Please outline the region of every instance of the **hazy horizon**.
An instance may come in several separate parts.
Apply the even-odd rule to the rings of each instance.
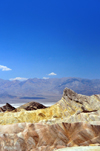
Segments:
[[[89,78],[75,77],[62,77],[58,78],[56,77],[42,78],[35,78],[37,77],[29,78],[25,78],[27,79],[21,78],[19,80],[19,77],[15,77],[17,78],[7,79],[0,78],[0,80],[13,81],[17,81],[22,82],[28,80],[35,79],[46,80],[55,79],[59,79],[70,78],[74,79],[72,78],[81,79],[94,80],[100,80],[100,78]]]

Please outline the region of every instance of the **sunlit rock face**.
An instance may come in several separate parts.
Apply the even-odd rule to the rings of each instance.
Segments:
[[[11,112],[0,113],[0,124],[4,124],[2,125],[9,124],[18,123],[29,122],[34,123],[38,122],[52,124],[62,122],[68,122],[70,123],[75,122],[88,121],[86,122],[95,121],[99,121],[100,119],[100,95],[85,96],[85,95],[78,94],[71,90],[72,89],[65,88],[63,95],[60,101],[50,107],[46,108],[46,107],[37,103],[38,104],[35,104],[31,102],[24,105]],[[35,107],[35,111],[34,109]]]
[[[100,125],[92,125],[85,122],[81,123],[63,123],[50,125],[46,124],[34,123],[36,124],[26,123],[21,123],[9,125],[0,125],[0,147],[1,151],[19,151],[17,150],[24,151],[53,151],[54,149],[58,149],[63,148],[77,146],[99,146],[100,144]]]
[[[99,110],[100,110],[100,95],[87,96],[75,93],[75,92],[70,89],[66,88],[64,90],[62,99],[56,103],[59,104],[63,109],[64,111],[65,109],[65,112],[64,114],[68,115],[67,114],[71,116],[71,115],[77,113],[75,114],[86,113],[90,113],[95,112]]]
[[[78,94],[71,90],[72,89],[65,88],[63,94],[63,96],[62,101],[63,99],[67,101],[66,102],[68,105],[69,103],[73,110],[74,108],[74,111],[77,107],[78,104],[78,111],[80,107],[80,110],[83,110],[81,111],[85,113],[88,112],[94,112],[98,110],[100,110],[100,95],[85,96],[85,95]]]
[[[50,107],[46,108],[46,107],[37,103],[34,104],[33,102],[28,103],[12,111],[11,112],[8,108],[5,113],[0,113],[0,151],[49,151],[60,150],[64,151],[73,148],[73,151],[77,147],[80,146],[80,151],[83,150],[83,146],[87,146],[90,148],[84,148],[88,151],[95,149],[96,151],[100,150],[100,146],[99,148],[100,142],[100,95],[87,96],[75,93],[75,92],[70,89],[66,88],[63,93],[63,95],[60,101]],[[93,146],[92,148],[90,147]]]

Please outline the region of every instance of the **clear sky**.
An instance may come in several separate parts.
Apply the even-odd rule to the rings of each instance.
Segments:
[[[100,0],[1,0],[0,3],[0,79],[12,79],[18,77],[23,78],[40,78],[47,77],[52,78],[71,77],[75,77],[95,79],[100,79],[100,25]]]

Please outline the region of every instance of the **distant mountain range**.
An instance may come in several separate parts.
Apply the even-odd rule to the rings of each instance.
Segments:
[[[80,78],[64,77],[65,78],[60,78],[42,79],[36,79],[38,78],[29,79],[25,81],[21,81],[15,80],[17,81],[12,81],[0,79],[0,103],[7,103],[5,102],[14,103],[25,102],[33,100],[46,101],[58,101],[61,97],[63,93],[64,88],[67,87],[73,90],[78,93],[86,95],[100,94],[100,79],[92,79],[94,80]]]

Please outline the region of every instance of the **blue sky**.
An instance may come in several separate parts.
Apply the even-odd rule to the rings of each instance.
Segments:
[[[22,78],[43,78],[43,77],[47,78],[76,77],[94,79],[100,79],[100,71],[99,67],[100,63],[100,0],[8,0],[0,1],[0,79],[12,79],[17,77]]]

